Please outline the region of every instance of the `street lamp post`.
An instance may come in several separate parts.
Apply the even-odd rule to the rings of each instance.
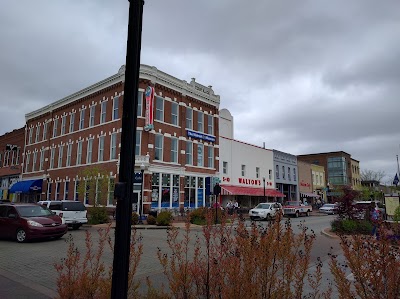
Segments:
[[[264,193],[263,198],[264,202],[266,202],[266,195],[265,192],[266,194],[265,184],[265,180],[266,180],[264,176],[263,179],[263,189]]]
[[[141,193],[139,207],[139,219],[138,224],[143,224],[142,216],[143,212],[143,201],[144,197],[143,195],[144,179],[144,173],[145,167],[143,163],[142,163],[140,167],[141,173]]]

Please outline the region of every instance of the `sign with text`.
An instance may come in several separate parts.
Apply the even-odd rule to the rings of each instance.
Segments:
[[[385,197],[385,201],[386,211],[387,215],[392,216],[394,216],[396,208],[399,206],[399,197],[392,196],[390,197]]]
[[[212,142],[214,143],[216,140],[217,139],[213,136],[202,133],[196,132],[191,130],[187,130],[187,136],[193,138],[202,140]]]
[[[154,129],[154,123],[153,125],[154,117],[153,109],[154,103],[154,95],[155,91],[154,87],[148,86],[146,89],[145,94],[146,102],[145,119],[145,123],[144,130],[147,131]]]

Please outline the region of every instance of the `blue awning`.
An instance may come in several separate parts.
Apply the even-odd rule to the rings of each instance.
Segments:
[[[35,191],[41,191],[42,189],[42,179],[38,179],[36,180],[30,180],[20,181],[12,185],[9,191],[9,193],[27,193]]]

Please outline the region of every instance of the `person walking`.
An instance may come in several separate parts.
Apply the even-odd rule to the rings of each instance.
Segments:
[[[379,232],[380,214],[380,210],[376,207],[375,207],[372,212],[371,215],[371,219],[373,226],[372,232],[372,236],[376,236],[377,239],[379,239]]]

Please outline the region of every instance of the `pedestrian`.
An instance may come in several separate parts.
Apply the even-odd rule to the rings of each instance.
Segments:
[[[239,205],[236,199],[234,203],[235,204],[233,204],[235,212],[236,213],[238,214],[239,209]]]
[[[226,205],[227,211],[228,209],[228,214],[231,215],[232,215],[233,207],[233,202],[230,200],[229,200]]]
[[[375,236],[376,234],[376,238],[379,239],[379,231],[380,216],[380,212],[378,208],[376,207],[375,207],[372,212],[371,215],[371,219],[373,226],[372,232],[372,236]]]
[[[317,204],[317,208],[320,208],[321,206],[321,201],[318,197]]]

